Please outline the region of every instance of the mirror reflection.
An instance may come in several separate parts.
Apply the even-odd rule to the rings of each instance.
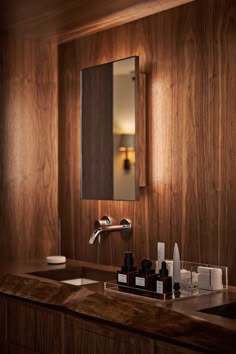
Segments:
[[[138,57],[131,57],[125,59],[81,70],[81,199],[122,200],[133,200],[137,199],[136,173],[136,130],[135,118],[136,114],[136,100],[138,64]]]

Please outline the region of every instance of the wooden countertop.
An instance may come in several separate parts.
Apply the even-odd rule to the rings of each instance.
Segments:
[[[104,322],[153,337],[194,349],[210,353],[235,353],[234,342],[236,331],[236,322],[233,320],[198,312],[199,309],[221,305],[236,301],[236,292],[234,288],[209,295],[170,302],[157,303],[146,301],[137,301],[125,297],[104,292],[100,282],[94,285],[77,287],[59,282],[38,278],[27,273],[52,269],[65,269],[66,265],[48,266],[43,259],[24,262],[20,262],[13,264],[0,264],[0,292],[6,294],[15,296],[39,303],[56,306],[66,311],[72,311],[78,315]],[[100,266],[84,262],[68,261],[67,266],[74,267],[88,267],[114,273],[118,269],[114,267]]]

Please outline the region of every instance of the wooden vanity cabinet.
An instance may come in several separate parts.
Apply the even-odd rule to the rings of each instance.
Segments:
[[[35,312],[34,308],[31,304],[20,301],[10,298],[9,297],[7,307],[7,324],[8,340],[9,344],[33,351],[34,350],[35,336]]]
[[[204,354],[204,353],[179,346],[162,341],[149,338],[140,334],[137,334],[127,330],[123,330],[96,322],[86,320],[77,318],[74,316],[68,315],[65,320],[65,354],[122,354],[126,353],[131,354],[142,354],[146,353],[151,354]]]
[[[133,354],[141,354],[146,353],[151,354],[155,354],[154,340],[145,337],[141,335],[138,335],[128,331],[115,328],[99,323],[78,318],[68,315],[65,320],[65,327],[66,331],[65,336],[66,340],[65,345],[65,353],[68,354],[115,354],[122,354],[126,353]]]
[[[7,304],[6,299],[4,296],[0,295],[0,353],[3,354],[8,354],[8,350],[6,334],[6,308]]]
[[[35,318],[36,328],[35,332],[36,340],[35,348],[37,353],[48,354],[64,354],[64,313],[51,309],[40,307],[39,306],[35,312]]]
[[[10,344],[9,347],[7,354],[39,354],[37,353],[36,352],[18,345]]]
[[[9,354],[64,354],[64,317],[63,313],[41,306],[15,299],[9,297],[7,305],[7,326],[9,350]]]
[[[28,301],[17,299],[13,297],[0,295],[0,354],[115,354],[141,354],[145,353],[152,354],[203,354],[205,353],[196,351],[139,334],[127,329],[118,328],[93,320],[82,318],[77,315],[69,314],[51,307],[35,304]]]
[[[0,338],[0,353],[3,354],[8,354],[8,346],[6,341]]]
[[[156,341],[155,344],[156,351],[154,352],[157,354],[204,354],[204,352],[200,351],[192,350],[188,348],[184,348],[184,347],[165,342],[161,341]]]

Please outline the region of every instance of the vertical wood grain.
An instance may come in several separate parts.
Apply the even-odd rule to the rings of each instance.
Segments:
[[[234,97],[236,90],[236,3],[231,0],[200,0],[192,3],[60,46],[59,61],[71,70],[67,83],[71,97],[67,95],[62,81],[59,88],[62,93],[62,102],[71,101],[63,109],[61,118],[64,122],[60,129],[64,137],[74,137],[68,145],[61,147],[60,164],[64,171],[60,184],[67,185],[68,190],[73,191],[73,196],[60,191],[60,202],[63,207],[60,211],[64,224],[63,235],[66,255],[85,260],[108,264],[120,265],[123,257],[122,253],[127,250],[133,250],[137,262],[146,257],[156,259],[156,241],[166,241],[166,257],[172,257],[174,241],[179,242],[182,259],[229,266],[229,283],[236,285],[235,241],[236,221],[234,216],[236,205],[236,154],[235,150],[236,132],[236,101]],[[78,143],[80,138],[79,124],[79,79],[75,78],[82,66],[91,66],[134,55],[139,56],[140,71],[146,73],[147,83],[147,118],[148,186],[140,191],[140,199],[134,202],[106,201],[82,201],[79,197]],[[110,214],[118,224],[123,217],[130,217],[134,225],[132,237],[124,239],[116,232],[102,238],[102,243],[89,246],[88,242],[95,218]],[[73,53],[73,67],[68,63]]]
[[[0,252],[1,258],[14,259],[40,257],[55,253],[57,249],[57,221],[58,217],[57,206],[57,166],[58,162],[57,141],[57,74],[56,70],[57,60],[56,46],[50,42],[34,41],[13,38],[3,37],[1,42],[0,57],[0,76],[1,80],[0,93],[0,130],[1,134],[0,145]]]
[[[17,300],[8,301],[7,318],[7,327],[8,339],[9,343],[10,343],[24,347],[29,350],[34,351],[35,349],[35,313],[33,307],[28,304],[24,304],[24,303]]]
[[[12,344],[10,344],[7,352],[5,353],[8,354],[35,354],[35,352],[24,347],[19,346]],[[5,354],[4,352],[3,354]]]
[[[0,340],[4,341],[5,339],[6,341],[6,313],[7,309],[6,305],[6,301],[5,297],[1,295],[0,298]]]
[[[122,330],[105,325],[91,322],[70,316],[67,316],[65,320],[66,326],[66,344],[65,342],[66,353],[90,353],[107,354],[114,353],[118,354],[129,353],[131,354],[135,353],[140,354],[144,352],[151,354],[155,354],[155,344],[154,340],[132,333],[126,332]]]
[[[81,104],[84,113],[81,123],[81,134],[83,138],[81,142],[81,195],[82,199],[113,199],[113,63],[108,63],[105,65],[100,65],[92,68],[82,69],[81,82],[82,92]]]
[[[3,354],[8,354],[7,333],[6,329],[7,327],[7,301],[5,297],[1,295],[0,298],[0,353]]]
[[[35,330],[35,350],[37,353],[52,354],[64,354],[64,315],[58,312],[46,309],[38,308],[35,312],[35,319],[36,323]]]
[[[202,352],[194,350],[187,348],[182,347],[168,343],[159,341],[156,341],[156,350],[155,352],[159,354],[197,354],[204,354],[204,352]]]

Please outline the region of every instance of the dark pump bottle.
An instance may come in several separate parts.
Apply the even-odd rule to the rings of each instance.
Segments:
[[[133,287],[134,285],[135,273],[136,275],[137,268],[134,264],[133,256],[132,252],[125,252],[124,255],[125,255],[124,260],[124,264],[125,265],[121,266],[121,271],[118,271],[117,274],[117,283],[124,286],[128,286]]]
[[[160,294],[161,295],[167,295],[171,296],[172,294],[172,277],[170,276],[168,276],[168,271],[165,260],[164,262],[163,260],[159,275],[157,278],[156,283],[156,293]]]
[[[155,284],[155,277],[156,277],[154,269],[151,269],[152,265],[152,261],[145,259],[141,262],[141,268],[137,274],[136,272],[135,279],[135,286],[136,288],[150,290],[150,291],[154,290]]]

